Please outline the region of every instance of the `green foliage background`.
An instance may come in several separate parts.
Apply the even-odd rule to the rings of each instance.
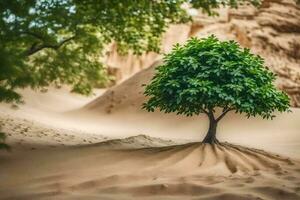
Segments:
[[[20,94],[16,92],[17,88],[29,87],[34,88],[43,88],[52,84],[57,85],[67,84],[72,86],[72,91],[84,94],[90,94],[94,85],[101,85],[109,80],[101,60],[104,47],[113,41],[117,42],[119,52],[124,54],[131,50],[137,55],[143,52],[152,51],[158,52],[162,34],[170,23],[185,23],[191,20],[183,6],[188,3],[192,7],[198,8],[209,14],[214,14],[213,9],[223,5],[235,7],[240,3],[249,2],[255,5],[259,4],[259,0],[212,0],[207,1],[199,0],[164,0],[160,1],[138,0],[0,0],[0,101],[13,102],[19,102],[21,98]]]

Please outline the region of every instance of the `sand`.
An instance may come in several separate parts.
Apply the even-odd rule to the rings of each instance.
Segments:
[[[64,89],[60,90],[53,89],[43,94],[27,90],[22,91],[28,103],[22,105],[17,109],[11,109],[9,105],[0,105],[0,120],[4,131],[8,133],[7,142],[13,147],[11,152],[0,152],[0,199],[89,199],[200,199],[223,200],[266,199],[270,200],[293,199],[300,199],[300,153],[299,130],[300,109],[292,109],[293,113],[279,115],[274,121],[264,121],[260,119],[245,119],[241,116],[233,114],[229,115],[220,126],[219,137],[222,143],[214,146],[199,143],[205,133],[206,121],[205,117],[188,118],[141,111],[138,104],[141,99],[133,92],[131,98],[132,106],[123,106],[122,102],[127,102],[126,97],[120,102],[114,102],[114,108],[108,114],[105,109],[92,109],[82,105],[92,101],[95,106],[95,97],[85,98],[69,94]],[[118,92],[113,88],[116,95],[122,97]]]
[[[3,131],[7,133],[7,142],[12,148],[11,152],[0,151],[0,199],[15,200],[56,199],[71,200],[110,199],[114,200],[139,199],[180,200],[184,199],[203,200],[300,200],[300,108],[292,108],[292,113],[276,113],[277,117],[272,121],[255,118],[247,119],[243,116],[231,113],[222,120],[218,128],[218,137],[221,143],[213,146],[199,143],[205,135],[208,123],[205,116],[193,117],[189,118],[172,114],[150,113],[141,110],[141,104],[145,101],[141,85],[149,81],[160,56],[152,54],[144,55],[139,59],[131,55],[121,58],[112,51],[106,63],[112,68],[118,80],[122,80],[130,74],[134,73],[142,68],[146,68],[120,84],[107,90],[96,91],[96,95],[88,98],[68,93],[69,89],[64,87],[59,90],[51,87],[47,93],[35,92],[27,89],[20,91],[23,95],[26,103],[17,109],[7,104],[0,104],[0,121]],[[299,33],[299,8],[290,1],[264,1],[262,8],[256,11],[246,7],[237,11],[231,10],[217,18],[200,17],[179,35],[176,27],[167,35],[164,47],[171,47],[173,41],[182,40],[191,35],[201,37],[214,34],[223,39],[234,39],[263,57],[272,70],[279,75],[277,85],[291,96],[293,105],[299,107],[299,54],[297,48]]]
[[[203,139],[208,127],[208,122],[206,116],[192,117],[179,116],[175,114],[165,114],[160,112],[148,113],[142,109],[142,104],[147,100],[143,93],[144,88],[142,85],[149,83],[156,67],[161,62],[156,62],[151,67],[141,71],[122,83],[107,90],[101,95],[90,102],[81,108],[68,113],[70,117],[77,117],[83,122],[82,116],[85,116],[89,122],[96,120],[88,125],[90,128],[96,123],[100,121],[109,125],[107,128],[102,125],[101,129],[105,132],[120,138],[124,135],[131,135],[144,134],[156,137],[162,137],[174,139],[188,139],[196,142]],[[299,135],[300,125],[300,108],[292,108],[292,113],[276,113],[277,117],[273,120],[265,120],[261,118],[252,118],[248,119],[243,115],[232,113],[228,113],[218,126],[219,127],[218,136],[221,140],[267,150],[272,152],[276,152],[287,156],[300,158],[300,139]],[[111,126],[115,127],[111,131]]]
[[[45,149],[37,151],[25,152],[12,156],[2,157],[0,191],[2,199],[233,199],[299,199],[300,195],[299,181],[300,175],[299,162],[280,156],[252,149],[226,144],[214,146],[196,143],[164,147],[132,148],[118,150],[104,148],[100,145],[68,148]]]

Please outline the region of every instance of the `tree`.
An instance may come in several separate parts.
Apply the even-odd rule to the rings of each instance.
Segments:
[[[159,52],[161,36],[170,23],[185,23],[192,20],[182,5],[189,2],[192,7],[199,8],[213,16],[213,9],[223,5],[235,7],[242,2],[249,2],[254,5],[258,5],[261,0],[224,0],[220,1],[176,0],[152,1],[144,0],[18,0],[0,0],[0,102],[22,102],[22,97],[15,89],[29,87],[36,89],[41,89],[53,85],[59,86],[64,84],[73,86],[71,91],[87,95],[91,93],[94,85],[104,85],[109,79],[101,60],[105,46],[113,41],[117,42],[119,52],[125,55],[129,50],[137,54],[149,51]],[[0,135],[0,140],[4,141],[4,134]]]
[[[212,144],[218,142],[216,135],[218,122],[230,111],[234,111],[237,113],[245,113],[247,117],[258,115],[268,119],[272,119],[275,111],[283,112],[289,110],[289,99],[287,95],[274,87],[275,74],[268,70],[264,65],[264,60],[259,56],[252,54],[249,49],[241,48],[235,41],[220,41],[213,35],[205,39],[191,38],[184,46],[176,45],[170,54],[165,55],[163,64],[157,67],[156,72],[151,82],[146,87],[144,94],[149,97],[148,101],[142,107],[152,112],[157,108],[166,113],[174,112],[189,116],[198,115],[202,113],[207,114],[209,121],[209,128],[203,142]],[[222,113],[217,116],[217,109],[222,109]]]
[[[255,5],[259,4],[260,0],[224,0],[220,1],[214,0],[171,0],[157,1],[139,0],[13,0],[0,0],[0,9],[0,101],[18,102],[22,99],[16,89],[25,87],[38,88],[43,88],[52,84],[57,85],[67,84],[72,86],[72,91],[84,94],[90,94],[94,85],[101,85],[108,80],[105,68],[101,62],[102,53],[106,45],[114,41],[118,44],[119,52],[124,53],[132,50],[136,55],[146,51],[159,52],[160,39],[162,34],[171,23],[184,23],[192,20],[182,5],[189,3],[191,7],[198,8],[209,14],[214,14],[213,9],[223,5],[234,7],[243,2],[249,2]]]

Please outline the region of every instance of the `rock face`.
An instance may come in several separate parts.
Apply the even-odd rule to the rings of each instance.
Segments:
[[[199,13],[194,19],[193,23],[189,25],[180,25],[172,26],[165,36],[163,42],[163,52],[168,52],[174,43],[181,43],[192,36],[203,37],[214,34],[221,39],[231,39],[235,40],[245,47],[250,48],[252,52],[259,55],[264,58],[267,66],[278,75],[276,83],[278,87],[288,93],[291,99],[291,105],[295,107],[300,107],[300,7],[295,4],[293,0],[266,0],[259,9],[248,6],[243,6],[238,9],[230,9],[224,8],[219,11],[219,16],[212,18]],[[114,66],[117,82],[145,68],[154,67],[153,63],[162,58],[159,55],[152,53],[144,55],[138,58],[132,55],[121,57],[117,54],[114,46],[107,58],[107,62],[109,66]],[[134,82],[143,83],[147,83],[150,79],[153,73],[153,69],[147,69],[132,77],[129,80],[124,82],[119,86],[109,89],[102,99],[106,96],[120,96],[117,91],[126,88],[136,94],[129,95],[133,103],[143,100],[141,84],[133,84]]]
[[[156,61],[163,57],[159,54],[153,52],[145,53],[140,56],[134,55],[130,53],[126,56],[120,56],[117,52],[117,44],[112,44],[108,49],[106,55],[105,62],[108,67],[108,74],[115,76],[115,83],[119,83],[121,81],[126,79],[135,73],[139,72],[141,70],[149,67]],[[178,25],[174,25],[170,26],[168,31],[164,35],[162,42],[161,52],[166,53],[170,51],[175,43],[181,43],[185,42],[190,35],[190,30],[191,26],[187,24],[182,24]]]
[[[267,65],[279,76],[277,81],[278,87],[288,93],[291,98],[292,106],[300,107],[300,7],[289,1],[272,0],[270,1],[265,1],[259,10],[251,12],[251,14],[247,15],[247,20],[243,19],[237,12],[229,12],[230,23],[230,30],[240,44],[251,49],[255,53],[262,56],[265,60]]]

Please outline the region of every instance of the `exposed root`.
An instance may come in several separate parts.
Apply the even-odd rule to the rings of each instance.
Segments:
[[[159,166],[159,168],[178,169],[178,166],[186,166],[192,168],[200,173],[215,168],[217,172],[223,171],[227,174],[231,174],[239,172],[245,173],[249,173],[261,170],[272,171],[277,172],[283,170],[283,166],[293,165],[293,163],[290,159],[276,155],[260,150],[245,147],[226,143],[216,143],[212,144],[204,143],[194,143],[183,145],[174,146],[171,148],[162,148],[148,159],[146,160],[152,159],[156,161],[154,166]]]

